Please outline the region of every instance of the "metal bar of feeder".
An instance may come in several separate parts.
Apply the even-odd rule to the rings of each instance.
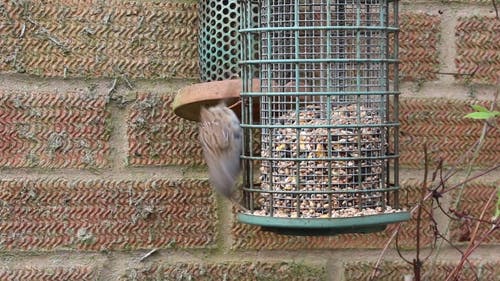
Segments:
[[[263,193],[278,194],[345,194],[350,193],[354,194],[361,193],[376,193],[380,192],[381,193],[385,192],[398,190],[400,187],[396,186],[388,188],[384,188],[365,190],[336,190],[314,191],[299,191],[289,190],[291,191],[283,190],[278,190],[260,189],[242,188],[246,191]]]
[[[301,64],[306,63],[333,63],[338,62],[345,63],[350,62],[354,63],[377,62],[387,62],[394,63],[398,60],[394,59],[365,59],[333,58],[318,58],[314,59],[263,59],[245,60],[241,60],[240,63],[251,64],[293,64],[297,63]]]

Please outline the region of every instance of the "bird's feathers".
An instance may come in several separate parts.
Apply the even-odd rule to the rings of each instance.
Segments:
[[[209,174],[211,183],[218,192],[227,197],[230,198],[234,190],[237,179],[241,169],[240,162],[240,155],[242,147],[242,130],[239,124],[239,121],[235,113],[223,104],[208,108],[202,107],[200,111],[200,116],[199,139],[203,149],[204,157],[209,169]]]

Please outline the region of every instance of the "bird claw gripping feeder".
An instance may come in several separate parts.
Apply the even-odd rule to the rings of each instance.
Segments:
[[[389,224],[410,219],[409,213],[401,209],[398,200],[399,181],[398,162],[398,67],[397,63],[398,1],[370,0],[242,0],[240,25],[241,43],[242,110],[241,123],[244,133],[242,158],[243,164],[243,204],[249,211],[238,214],[238,220],[244,223],[262,226],[276,231],[299,234],[359,232],[381,231]],[[261,114],[254,112],[257,104]]]

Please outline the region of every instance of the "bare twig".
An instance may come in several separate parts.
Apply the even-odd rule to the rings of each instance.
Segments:
[[[380,264],[384,256],[393,240],[395,239],[403,223],[404,222],[401,222],[396,225],[396,228],[387,242],[384,246],[378,258],[374,267],[374,270],[369,280],[371,280],[369,281],[375,280],[377,272],[379,271]],[[425,196],[423,201],[425,201],[432,197],[433,192],[428,192]],[[418,209],[418,204],[417,204],[409,211],[411,215],[412,214]]]
[[[496,0],[492,0],[492,4],[494,8],[496,16],[497,21],[499,18],[500,20],[498,8],[497,7]]]
[[[403,222],[399,222],[401,223],[397,223],[396,228],[388,239],[386,243],[382,249],[379,255],[375,264],[374,269],[371,275],[369,280],[371,281],[375,280],[377,274],[380,269],[380,265],[382,261],[383,257],[387,251],[390,245],[395,239],[399,232]],[[499,164],[473,177],[468,178],[462,181],[456,185],[457,187],[463,184],[465,184],[489,173],[499,168],[500,164]],[[433,191],[429,191],[424,197],[423,202],[433,197]],[[409,211],[411,215],[418,209],[418,203]]]
[[[457,276],[463,268],[463,264],[467,258],[484,240],[488,235],[483,235],[480,240],[476,239],[480,224],[480,222],[477,222],[469,243],[468,247],[463,255],[459,263],[448,276],[446,281],[451,280]],[[483,219],[485,214],[488,207],[491,203],[496,194],[496,189],[491,194],[487,202],[484,206],[482,210],[479,219]],[[493,227],[486,233],[494,231],[495,227]]]
[[[471,177],[469,177],[462,181],[456,184],[449,187],[445,190],[442,191],[441,194],[445,194],[446,193],[462,186],[463,185],[468,183],[472,181],[496,170],[500,168],[500,163],[499,163]]]
[[[482,129],[480,137],[476,143],[468,152],[472,152],[472,156],[468,163],[465,179],[460,183],[456,185],[452,186],[441,192],[441,195],[457,188],[459,189],[454,205],[452,208],[456,210],[461,200],[465,186],[469,182],[496,169],[500,168],[500,163],[494,166],[486,171],[472,177],[471,176],[473,165],[476,160],[483,145],[487,134],[488,133],[489,125],[485,122]],[[429,274],[433,274],[432,273],[434,266],[437,261],[441,248],[445,240],[441,240],[441,241],[438,245],[436,253],[430,267]],[[494,100],[490,107],[491,111],[496,105],[497,100],[498,96],[498,90],[495,95]],[[448,221],[443,236],[447,236],[450,230],[450,225],[451,221]],[[463,260],[460,265],[463,267]],[[445,179],[448,180],[449,178]]]
[[[407,263],[411,265],[412,263],[413,262],[409,260],[404,257],[400,250],[399,243],[399,230],[395,238],[395,246],[397,253],[402,260]]]
[[[429,211],[425,208],[423,210],[429,217],[432,223],[431,226],[433,229],[434,239],[432,244],[430,248],[429,254],[423,259],[422,258],[422,263],[426,262],[430,257],[434,251],[435,246],[437,243],[438,234],[439,232],[437,227],[438,223],[437,222],[434,218],[432,214],[432,211]],[[432,210],[432,205],[430,209],[431,210]]]
[[[157,252],[158,249],[155,248],[153,249],[142,256],[139,260],[139,262],[143,262],[144,261],[152,255]]]
[[[384,246],[378,258],[374,267],[374,270],[371,275],[369,280],[371,281],[375,280],[377,272],[379,271],[380,264],[384,256],[393,240],[395,239],[403,223],[404,222],[399,222],[401,223],[397,223],[396,228]],[[424,201],[425,201],[432,197],[433,193],[432,192],[428,192],[425,196],[423,200]],[[418,204],[417,204],[409,211],[411,215],[412,214],[418,209]]]
[[[128,88],[132,90],[133,88],[134,90],[134,87],[129,80],[126,75],[122,75],[122,78],[125,82]]]
[[[442,191],[439,193],[442,194],[466,184],[499,168],[500,168],[500,164],[498,164],[476,175],[471,177],[467,176],[464,180],[457,184],[448,188],[444,189],[444,183],[448,181],[451,177],[457,173],[456,167],[448,172],[444,177],[440,172],[440,181],[437,187],[433,189],[429,188],[430,190],[423,198],[421,201],[423,202],[434,196],[435,191],[441,187]],[[396,238],[401,227],[402,223],[398,223],[396,228],[387,242],[384,246],[377,260],[372,273],[369,280],[375,280],[380,269],[380,265],[382,260],[390,245]],[[483,133],[480,138],[474,146],[470,150],[475,152],[473,153],[477,158],[477,154],[481,147],[484,141]],[[410,211],[411,215],[412,214],[419,209],[420,203],[417,203]],[[439,256],[439,250],[442,243],[437,248],[438,252],[435,257]],[[446,234],[449,230],[449,224],[447,227]],[[483,132],[485,135],[487,131],[483,130]],[[434,259],[433,264],[435,263],[436,259]],[[469,162],[473,163],[474,161]],[[432,266],[431,269],[432,272]]]
[[[21,28],[21,32],[20,33],[19,38],[23,38],[26,28],[26,24],[24,23],[23,23]]]
[[[435,247],[438,238],[442,239],[447,242],[450,246],[463,255],[464,255],[464,252],[459,248],[455,245],[448,239],[439,232],[437,228],[437,222],[432,215],[432,213],[428,211],[427,211],[425,207],[423,210],[429,215],[429,219],[432,221],[434,228],[434,243],[432,247],[431,245],[431,249],[428,254],[423,260],[422,258],[422,264],[426,262],[432,255],[434,253]],[[478,276],[477,272],[472,263],[469,259],[468,256],[464,256],[464,259],[466,263],[470,266],[470,269],[474,275],[475,279],[475,280],[479,280],[479,276]],[[424,280],[425,275],[421,277],[421,280]]]
[[[110,95],[115,91],[116,91],[117,78],[116,77],[113,81],[111,88],[108,89],[108,95]]]
[[[491,193],[489,198],[487,202],[484,206],[479,217],[479,220],[483,220],[486,213],[488,207],[491,203],[496,194],[496,190],[492,190],[494,191]],[[480,224],[481,226],[481,221],[478,221],[472,235],[471,244],[475,239],[479,230]]]
[[[416,281],[421,281],[421,276],[422,262],[420,258],[421,238],[421,232],[422,212],[425,194],[425,191],[428,190],[428,186],[427,179],[428,181],[429,163],[429,157],[427,147],[427,143],[425,143],[423,148],[424,150],[424,180],[423,185],[420,191],[420,196],[418,204],[417,212],[416,225],[416,253],[415,257],[413,261],[414,277]]]
[[[464,261],[468,264],[471,270],[475,277],[475,280],[479,280],[479,277],[477,272],[472,263],[467,256],[463,255],[465,254],[464,251],[463,251],[455,245],[454,246],[453,242],[448,239],[440,233],[438,233],[439,237],[448,243],[448,245],[455,249],[458,252],[464,257]]]
[[[393,240],[397,237],[398,233],[399,232],[402,225],[402,222],[401,222],[397,224],[396,228],[384,246],[377,260],[369,280],[370,281],[376,280],[374,279],[377,278],[377,274],[379,273],[380,269],[380,264],[385,253],[388,249]]]

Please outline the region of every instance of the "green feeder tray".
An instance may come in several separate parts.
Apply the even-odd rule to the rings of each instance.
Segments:
[[[262,216],[240,213],[237,216],[238,220],[243,223],[260,226],[265,230],[282,234],[295,235],[331,235],[347,233],[367,233],[383,231],[388,224],[401,222],[409,220],[411,216],[409,212],[396,212],[394,213],[359,216],[355,217],[337,218],[287,218]]]

